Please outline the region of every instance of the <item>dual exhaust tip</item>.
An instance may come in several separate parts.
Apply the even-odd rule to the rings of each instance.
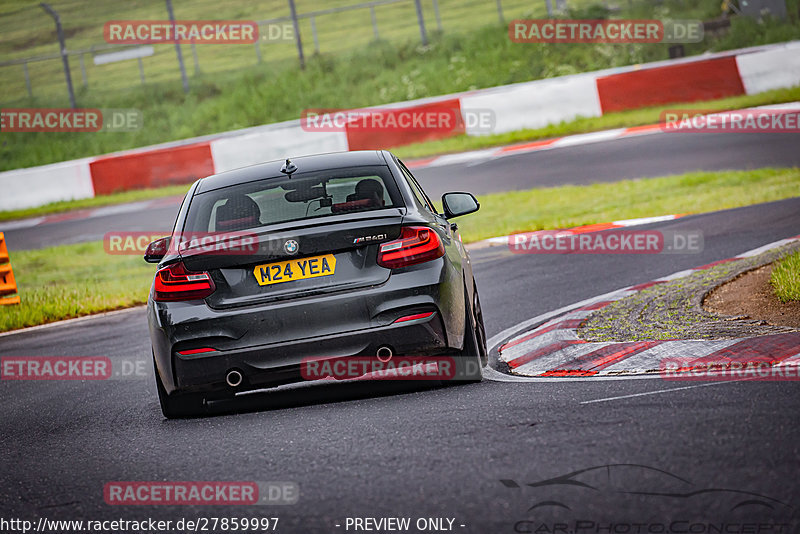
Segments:
[[[228,372],[226,376],[226,382],[228,386],[233,387],[237,387],[241,384],[243,380],[243,376],[241,372],[237,370],[233,369]]]
[[[227,372],[225,380],[228,386],[234,388],[242,384],[243,380],[243,374],[238,370],[232,369]],[[393,349],[385,344],[377,349],[376,354],[379,360],[386,363],[393,355]]]
[[[383,345],[377,349],[376,354],[378,359],[384,363],[389,361],[393,355],[393,349],[387,345]]]

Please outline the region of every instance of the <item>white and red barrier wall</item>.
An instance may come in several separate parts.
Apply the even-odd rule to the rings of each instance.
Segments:
[[[598,117],[607,113],[652,106],[714,99],[800,85],[800,41],[782,44],[580,74],[497,87],[464,93],[382,106],[380,110],[413,111],[459,110],[463,114],[491,109],[496,123],[490,132],[465,125],[448,132],[393,129],[378,132],[349,127],[341,131],[308,131],[296,120],[113,154],[0,173],[0,210],[21,209],[63,200],[86,198],[125,190],[186,183],[211,174],[275,159],[325,152],[385,148],[461,134],[480,135],[538,128],[582,117]]]

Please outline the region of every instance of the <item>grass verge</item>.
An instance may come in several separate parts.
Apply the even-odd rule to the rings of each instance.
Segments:
[[[113,256],[105,253],[102,242],[91,242],[53,247],[38,250],[11,252],[11,260],[22,304],[0,307],[0,332],[96,313],[130,307],[146,302],[155,267],[144,262],[141,256]]]
[[[776,296],[783,302],[794,301],[800,301],[800,252],[796,252],[775,263],[772,272],[770,281]]]
[[[700,172],[674,176],[581,186],[569,186],[480,196],[481,211],[458,219],[464,241],[469,242],[517,231],[560,228],[630,218],[674,213],[703,212],[771,201],[800,195],[800,168],[711,173]],[[12,262],[22,301],[21,305],[0,307],[0,332],[68,318],[137,305],[146,302],[155,267],[144,263],[140,256],[113,256],[105,253],[101,241],[30,251],[11,252]]]
[[[800,85],[793,88],[769,91],[757,94],[700,102],[679,104],[613,113],[594,118],[584,118],[539,129],[528,129],[500,134],[474,137],[463,135],[446,139],[408,145],[391,150],[402,159],[420,158],[440,154],[479,149],[575,134],[593,132],[622,127],[630,127],[657,123],[661,112],[668,109],[699,109],[714,111],[744,108],[772,104],[800,101]],[[122,192],[93,198],[53,203],[43,206],[16,210],[0,211],[0,221],[19,219],[88,208],[132,202],[167,196],[184,195],[189,185],[178,185],[161,188]]]
[[[779,169],[765,168],[745,171],[695,172],[673,176],[595,184],[587,186],[567,186],[501,193],[480,196],[481,210],[458,220],[464,242],[471,242],[515,232],[562,228],[625,219],[671,214],[708,212],[800,196],[800,168]]]

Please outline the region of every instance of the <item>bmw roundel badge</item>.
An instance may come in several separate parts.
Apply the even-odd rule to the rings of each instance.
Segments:
[[[288,254],[293,255],[297,253],[299,249],[299,243],[295,240],[291,239],[284,242],[284,249]]]

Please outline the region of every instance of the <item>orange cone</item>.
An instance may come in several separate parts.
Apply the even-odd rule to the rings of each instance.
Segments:
[[[0,305],[20,304],[20,295],[15,295],[17,292],[17,287],[10,261],[9,255],[5,241],[4,234],[0,231]]]

